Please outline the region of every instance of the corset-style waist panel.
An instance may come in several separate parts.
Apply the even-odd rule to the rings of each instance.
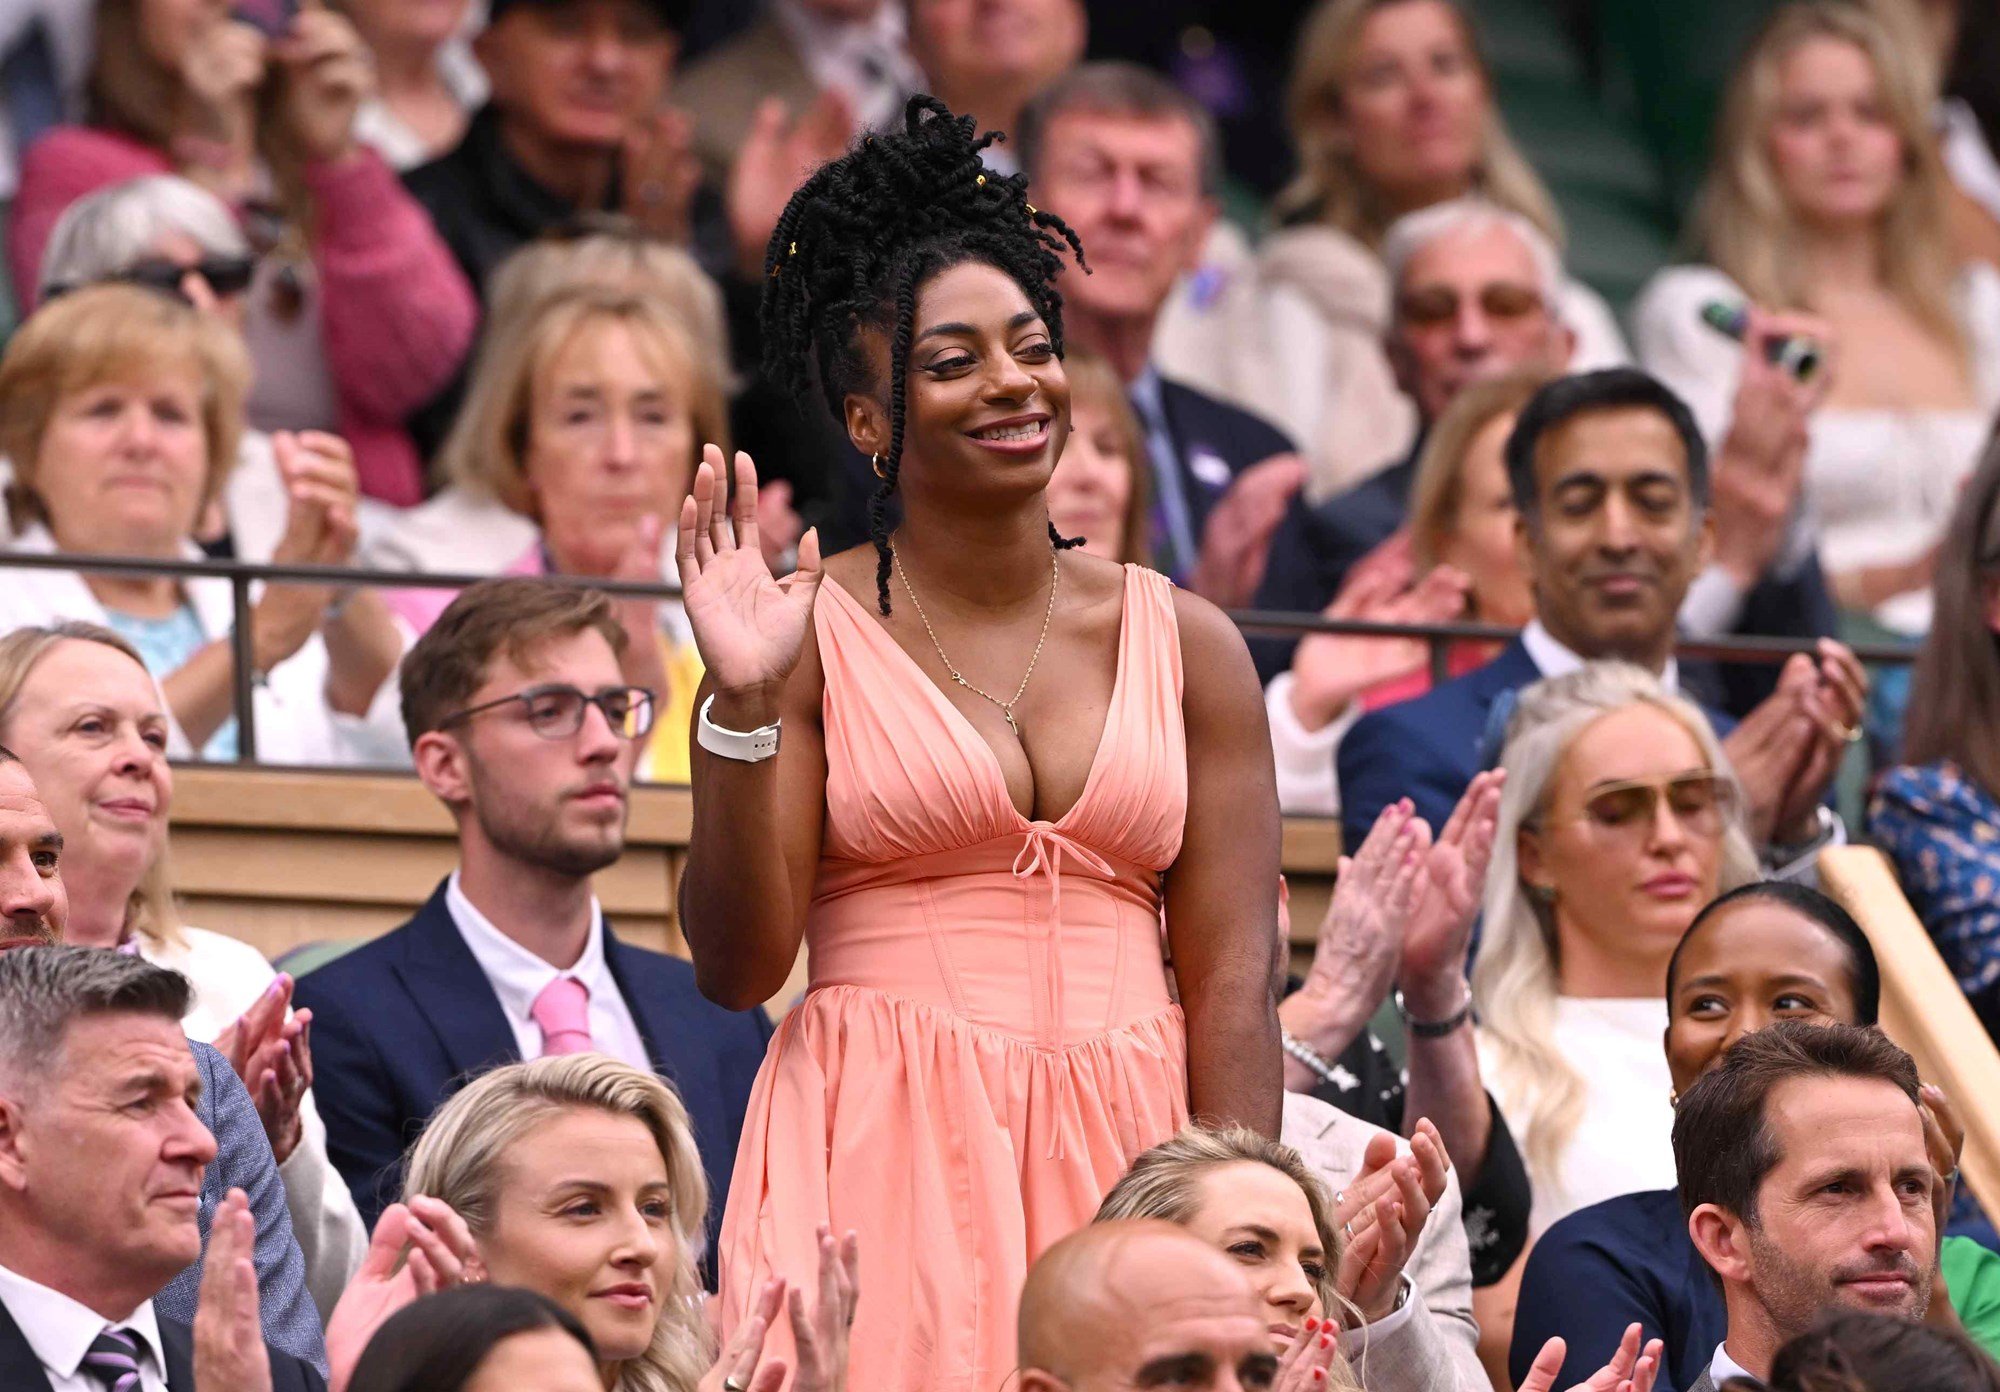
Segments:
[[[913,1000],[1042,1048],[1064,1048],[1157,1013],[1169,1004],[1161,948],[1156,874],[1082,849],[1044,823],[1027,832],[948,852],[880,864],[823,860],[807,930],[812,987],[847,984]]]

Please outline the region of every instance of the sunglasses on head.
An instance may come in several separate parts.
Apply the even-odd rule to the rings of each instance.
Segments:
[[[1629,832],[1642,831],[1655,824],[1663,800],[1683,829],[1700,836],[1719,835],[1734,806],[1734,786],[1724,777],[1708,770],[1681,774],[1664,780],[1636,780],[1602,785],[1587,792],[1579,819],[1607,831]]]
[[[1474,297],[1486,318],[1507,321],[1517,320],[1544,309],[1544,300],[1533,286],[1501,281],[1480,286]],[[1457,289],[1446,286],[1428,286],[1407,292],[1400,299],[1401,317],[1406,323],[1421,327],[1435,326],[1455,319],[1460,312],[1461,294]]]
[[[247,290],[254,276],[256,264],[251,257],[214,256],[186,265],[159,258],[150,258],[108,275],[95,282],[59,284],[50,288],[44,297],[45,302],[83,288],[88,284],[130,284],[187,301],[182,287],[187,275],[199,275],[218,298],[225,298],[240,294]]]

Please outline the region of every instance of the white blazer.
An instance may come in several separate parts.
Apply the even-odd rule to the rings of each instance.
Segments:
[[[365,717],[334,712],[325,699],[329,660],[323,640],[316,632],[297,653],[277,666],[253,695],[259,762],[308,765],[408,765],[409,755],[401,723],[399,689],[393,675],[382,683]],[[7,569],[0,563],[0,632],[63,620],[106,623],[106,613],[79,573],[65,570]],[[184,581],[184,589],[205,633],[217,639],[233,628],[230,582],[219,577]],[[55,541],[44,525],[29,526],[7,544],[4,550],[32,554],[55,554]],[[193,758],[193,746],[170,715],[170,756]],[[201,560],[200,551],[190,541],[183,546],[186,559]]]

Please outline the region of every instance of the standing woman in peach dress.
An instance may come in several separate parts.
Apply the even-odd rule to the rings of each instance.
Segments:
[[[771,358],[803,400],[815,383],[878,472],[874,543],[820,561],[816,535],[803,539],[797,574],[774,582],[756,545],[754,466],[737,455],[732,520],[712,447],[681,518],[679,560],[688,616],[707,671],[697,714],[693,829],[681,907],[702,990],[718,1002],[747,1007],[777,994],[806,942],[811,991],[780,1027],[751,1102],[720,1243],[724,1332],[744,1320],[773,1276],[799,1287],[817,1271],[816,1226],[859,1232],[862,1265],[851,1386],[875,1392],[993,1392],[1012,1369],[1017,1291],[1034,1256],[1086,1221],[1132,1158],[1196,1116],[1277,1133],[1282,1077],[1270,983],[1280,827],[1261,696],[1242,638],[1221,612],[1149,570],[1084,555],[1052,532],[1043,495],[1070,427],[1056,279],[1069,229],[1027,204],[1025,180],[986,171],[971,121],[917,97],[901,133],[874,136],[812,176],[790,201],[769,248],[763,321]],[[1170,1001],[1158,933],[1163,911],[1182,1004]],[[904,520],[887,529],[892,494]]]

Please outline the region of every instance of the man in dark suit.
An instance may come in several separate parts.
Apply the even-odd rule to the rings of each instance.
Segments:
[[[1937,1174],[1928,1148],[1917,1071],[1912,1058],[1875,1029],[1788,1019],[1744,1036],[1679,1099],[1672,1133],[1679,1192],[1691,1240],[1722,1290],[1728,1318],[1726,1336],[1689,1392],[1714,1392],[1732,1377],[1768,1380],[1777,1350],[1832,1310],[1865,1311],[1918,1322],[1926,1317],[1937,1269]]]
[[[1415,407],[1419,433],[1406,454],[1350,489],[1317,503],[1295,498],[1274,537],[1255,608],[1319,613],[1337,596],[1351,568],[1405,525],[1425,435],[1467,385],[1516,371],[1567,371],[1576,336],[1553,312],[1562,276],[1555,248],[1532,222],[1478,199],[1459,199],[1412,214],[1393,224],[1382,249],[1394,292],[1384,347],[1400,386]],[[1735,633],[1817,638],[1835,633],[1835,610],[1809,537],[1794,520],[1806,416],[1818,397],[1754,352],[1737,405],[1743,428],[1730,428],[1716,446],[1712,481],[1718,500],[1713,551],[1681,614],[1682,629],[1697,637]],[[1755,668],[1729,672],[1719,693],[1738,715],[1770,693]],[[1297,639],[1264,638],[1251,643],[1261,678],[1268,682],[1290,667]],[[1758,335],[1794,331],[1795,323],[1759,320]]]
[[[196,1392],[192,1328],[158,1311],[155,1298],[170,1279],[201,1255],[200,1191],[218,1145],[195,1111],[203,1080],[179,1023],[191,1000],[187,979],[128,955],[51,944],[0,953],[0,1307],[0,1387],[28,1392],[115,1388],[128,1392]],[[254,1335],[239,1329],[252,1359],[269,1368],[272,1392],[322,1392],[325,1382],[313,1367],[268,1346],[257,1358]],[[255,1228],[239,1190],[224,1205],[222,1250],[232,1264],[251,1253]],[[256,1328],[254,1299],[242,1311],[248,1331]]]
[[[1219,160],[1212,117],[1161,76],[1129,63],[1101,62],[1080,65],[1049,86],[1023,113],[1019,133],[1022,167],[1030,176],[1030,197],[1068,221],[1084,245],[1091,274],[1074,271],[1063,278],[1065,329],[1070,339],[1104,355],[1125,382],[1147,439],[1153,501],[1152,549],[1162,570],[1222,604],[1242,604],[1254,591],[1272,531],[1304,477],[1304,465],[1283,433],[1256,416],[1160,375],[1149,360],[1155,325],[1179,277],[1193,270],[1218,211]]]
[[[688,962],[619,942],[602,916],[590,878],[623,852],[631,770],[652,723],[653,694],[627,683],[625,630],[605,596],[528,578],[489,581],[463,592],[403,660],[402,707],[419,775],[459,824],[460,865],[409,923],[300,979],[295,1000],[314,1015],[315,1091],[328,1128],[328,1149],[370,1225],[400,1193],[402,1155],[440,1102],[473,1074],[498,1063],[592,1049],[653,1070],[673,1084],[689,1111],[713,1197],[711,1230],[723,1207],[748,1097],[771,1031],[762,1011],[728,1012],[702,998]]]
[[[1406,795],[1432,827],[1441,826],[1474,774],[1497,756],[1518,689],[1596,659],[1621,658],[1657,674],[1671,690],[1682,686],[1675,656],[1676,618],[1691,582],[1712,556],[1714,528],[1705,445],[1687,407],[1665,385],[1631,368],[1558,379],[1541,389],[1522,411],[1505,449],[1517,510],[1516,539],[1533,591],[1537,617],[1494,661],[1423,696],[1370,713],[1353,724],[1337,757],[1344,835],[1357,846],[1384,806]],[[1847,649],[1823,639],[1816,660],[1799,655],[1787,664],[1777,690],[1738,727],[1711,709],[1749,798],[1752,830],[1778,865],[1794,863],[1837,833],[1838,822],[1820,806],[1861,712],[1866,676]]]

